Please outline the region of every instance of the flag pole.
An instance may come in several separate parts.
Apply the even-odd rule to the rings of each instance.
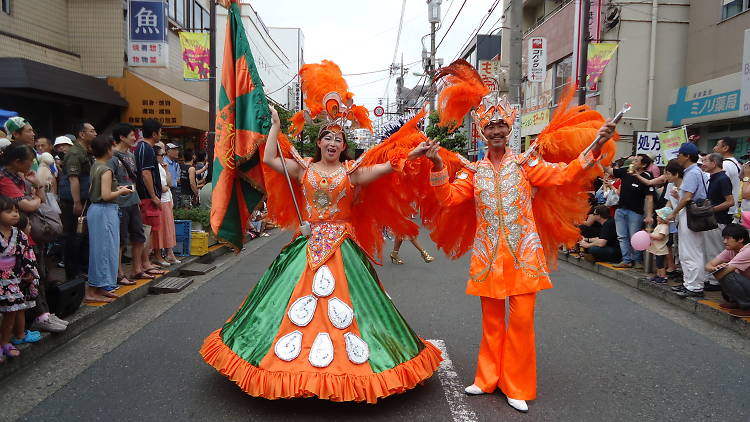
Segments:
[[[286,165],[286,160],[284,157],[282,149],[280,144],[277,139],[276,144],[285,177],[287,181],[288,186],[295,208],[300,226],[300,231],[303,236],[308,237],[311,233],[311,228],[309,222],[303,220],[301,212],[297,200]]]

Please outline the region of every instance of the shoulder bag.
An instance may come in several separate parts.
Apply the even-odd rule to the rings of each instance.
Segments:
[[[697,201],[690,200],[686,206],[687,220],[688,227],[691,231],[700,232],[711,230],[718,228],[718,224],[713,211],[713,206],[708,198]],[[706,193],[706,196],[708,196],[705,180],[702,180],[702,184]]]

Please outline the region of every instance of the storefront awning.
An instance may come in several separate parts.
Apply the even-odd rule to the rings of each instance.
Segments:
[[[109,78],[108,83],[118,92],[125,97],[130,105],[122,114],[122,120],[135,125],[140,125],[145,119],[152,118],[160,121],[165,127],[188,127],[200,130],[207,131],[209,124],[208,102],[192,95],[148,78],[126,70],[123,78]]]
[[[54,94],[122,107],[126,107],[128,103],[102,79],[22,58],[2,57],[0,61],[0,68],[2,72],[0,79],[0,88],[22,90],[30,93],[34,91]]]

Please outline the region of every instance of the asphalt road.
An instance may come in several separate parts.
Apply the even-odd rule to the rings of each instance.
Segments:
[[[500,394],[471,397],[459,395],[447,399],[448,381],[437,375],[418,388],[375,404],[333,403],[315,399],[269,401],[248,396],[201,360],[198,351],[204,337],[223,323],[234,312],[289,237],[285,234],[253,242],[241,257],[225,257],[215,275],[198,280],[195,285],[182,293],[148,297],[49,356],[36,368],[17,375],[0,387],[0,419],[38,421],[106,420],[176,421],[293,420],[435,420],[656,421],[687,420],[750,421],[750,342],[662,302],[576,268],[563,265],[552,277],[556,288],[540,293],[537,308],[538,398],[530,403],[530,414],[522,415],[509,408]],[[377,270],[390,295],[411,326],[424,338],[444,341],[460,386],[471,384],[481,331],[479,299],[463,294],[468,260],[450,261],[441,255],[431,264],[422,263],[415,249],[405,243],[402,254],[407,263],[401,267],[387,263]],[[469,411],[456,418],[457,406]]]

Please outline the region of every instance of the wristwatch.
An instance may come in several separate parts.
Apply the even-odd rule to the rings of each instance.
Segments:
[[[745,177],[742,178],[742,181],[745,182],[750,182],[750,177],[745,176]]]

